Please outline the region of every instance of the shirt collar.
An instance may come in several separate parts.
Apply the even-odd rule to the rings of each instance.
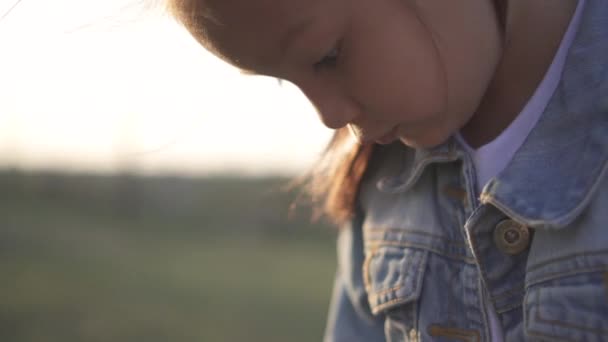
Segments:
[[[532,227],[560,228],[568,224],[577,217],[591,199],[608,167],[608,57],[608,27],[606,23],[608,9],[603,0],[586,0],[580,25],[575,39],[569,51],[561,79],[539,121],[507,167],[487,184],[481,195],[481,203],[492,204],[517,221]],[[393,193],[406,191],[413,186],[427,165],[437,162],[447,162],[459,159],[458,146],[453,138],[444,144],[431,150],[419,149],[408,152],[411,156],[398,176],[386,178],[379,182],[378,186],[381,191]]]

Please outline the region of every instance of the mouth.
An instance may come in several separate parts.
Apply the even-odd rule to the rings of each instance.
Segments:
[[[378,144],[383,145],[387,145],[391,143],[396,140],[397,126],[395,126],[389,131],[385,134],[379,137],[370,139],[372,141],[373,141]]]

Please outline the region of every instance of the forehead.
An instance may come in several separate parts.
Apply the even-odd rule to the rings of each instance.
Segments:
[[[257,20],[261,22],[268,19],[272,16],[275,19],[281,19],[282,16],[290,16],[296,14],[313,6],[319,0],[202,0],[207,3],[209,8],[213,10],[221,19],[229,21],[234,18],[243,19]]]
[[[204,26],[205,40],[204,44],[232,64],[241,65],[270,63],[269,59],[280,54],[282,46],[289,33],[311,19],[320,10],[322,5],[333,0],[203,0],[206,4],[204,10],[208,10],[214,20],[204,20],[197,24]]]

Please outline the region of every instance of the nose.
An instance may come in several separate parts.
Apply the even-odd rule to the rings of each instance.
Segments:
[[[318,115],[325,126],[332,129],[338,129],[343,127],[352,122],[357,116],[356,110],[352,104],[346,101],[337,100],[329,103],[323,103],[313,102],[317,110]]]
[[[361,112],[360,108],[356,101],[336,90],[322,89],[317,88],[309,89],[302,88],[303,92],[315,107],[320,118],[324,125],[332,129],[339,129],[354,121],[359,116]]]

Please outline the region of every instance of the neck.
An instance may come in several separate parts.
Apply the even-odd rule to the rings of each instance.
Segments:
[[[553,59],[567,29],[577,4],[577,0],[510,0],[508,6],[502,58],[496,70],[495,75],[488,88],[476,112],[471,119],[463,128],[461,132],[464,138],[472,147],[476,148],[494,140],[519,114],[542,80]]]

